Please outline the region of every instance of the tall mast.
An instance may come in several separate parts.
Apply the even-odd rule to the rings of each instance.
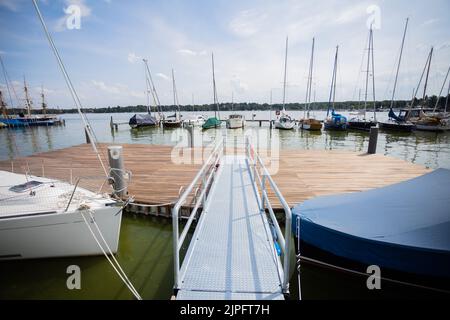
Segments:
[[[145,86],[146,102],[147,112],[150,116],[151,114],[151,109],[149,93],[151,92],[151,86],[148,78],[147,71],[145,64],[145,62],[144,61],[144,66],[145,82]]]
[[[159,98],[153,81],[150,70],[148,65],[148,61],[147,59],[143,59],[143,61],[145,65],[147,73],[147,81],[150,81],[151,91],[153,99],[158,111],[160,117],[162,116],[161,111],[161,106]]]
[[[216,104],[216,108],[215,115],[216,118],[220,119],[219,106],[217,95],[217,92],[215,78],[214,60],[214,56],[212,52],[212,66],[213,84],[213,88],[214,104]]]
[[[98,159],[106,176],[109,176],[108,172],[103,162],[94,140],[95,136],[92,129],[89,124],[88,120],[82,111],[82,106],[78,96],[74,88],[60,56],[58,51],[48,30],[44,20],[37,4],[36,0],[33,0],[33,4],[43,28],[49,43],[55,56],[69,90],[76,106],[79,114],[83,122],[85,129],[85,131],[91,142],[92,147],[97,156]]]
[[[311,59],[310,57],[309,71],[307,84],[306,97],[305,106],[306,118],[309,118],[310,109],[311,93],[312,78],[313,66],[314,46],[315,41],[314,36],[312,40]]]
[[[448,76],[450,71],[450,67],[449,67],[445,77],[441,88],[438,96],[434,107],[433,112],[435,112],[437,108],[441,95],[447,81]]]
[[[447,93],[445,105],[444,112],[445,115],[447,111],[447,109],[448,101],[450,93],[450,80],[449,83]]]
[[[373,37],[373,31],[371,34],[371,52],[372,66],[372,80],[373,98],[373,107],[374,121],[376,121],[376,106],[375,87],[375,80],[374,61],[374,56]]]
[[[337,64],[338,50],[339,46],[336,46],[336,50],[335,54],[333,70],[332,75],[332,79],[330,87],[330,91],[329,102],[327,112],[327,117],[329,116],[330,108],[331,106],[333,110],[334,109],[335,95],[336,82]]]
[[[234,93],[232,90],[232,104],[231,102],[232,111],[234,111]]]
[[[400,67],[402,56],[404,45],[405,37],[406,35],[409,18],[407,18],[406,21],[403,35],[401,45],[400,53],[397,67],[393,90],[392,95],[390,107],[391,110],[393,107],[394,101],[396,88],[398,77]]]
[[[30,117],[31,115],[32,106],[32,102],[29,96],[28,89],[26,82],[25,75],[24,78],[24,84],[25,102],[28,116]]]
[[[45,101],[44,88],[42,84],[41,89],[41,97],[42,101],[41,102],[43,113],[45,116],[47,113],[47,105]]]
[[[432,47],[427,58],[426,63],[423,70],[417,86],[415,89],[415,92],[413,89],[413,96],[410,104],[410,108],[409,109],[411,110],[413,106],[415,98],[416,97],[420,87],[420,85],[424,76],[426,70],[429,65],[429,62],[431,62],[431,57],[433,49]],[[410,113],[409,112],[407,118],[409,118],[409,114],[412,114]],[[425,95],[425,91],[424,89],[424,93]]]
[[[287,64],[288,46],[288,37],[286,37],[286,43],[285,54],[284,69],[284,73],[283,90],[283,111],[285,111],[285,107],[286,91],[287,72]]]
[[[429,74],[431,63],[433,51],[433,47],[431,47],[431,50],[429,56],[427,71],[425,81],[423,95],[423,100],[425,99],[427,86],[428,82]]]
[[[176,85],[174,73],[174,69],[172,67],[172,73],[173,89],[173,93],[174,105],[177,107],[178,111],[179,113],[180,111],[180,107],[178,98]]]
[[[13,108],[14,107],[12,98],[9,83],[10,83],[8,74],[4,65],[3,60],[0,53],[0,63],[2,66],[3,73],[8,93],[11,108]],[[17,96],[14,88],[12,85],[12,89],[15,95],[16,100],[17,98]]]
[[[195,107],[193,106],[195,106],[194,97],[194,93],[192,93],[192,111],[194,112],[195,111]]]
[[[364,115],[363,119],[365,120],[366,113],[367,107],[367,103],[368,85],[369,72],[370,62],[370,54],[371,46],[372,28],[372,24],[370,27],[368,45],[367,63],[366,74],[365,92],[364,111]]]

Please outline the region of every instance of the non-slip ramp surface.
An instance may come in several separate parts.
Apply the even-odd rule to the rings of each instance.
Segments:
[[[260,212],[260,200],[251,177],[247,162],[244,157],[225,156],[221,161],[205,207],[192,239],[181,269],[181,281],[177,299],[278,299],[283,298],[279,270],[281,266],[275,251],[273,240],[266,216]]]

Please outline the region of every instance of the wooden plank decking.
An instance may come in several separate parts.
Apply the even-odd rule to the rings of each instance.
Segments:
[[[280,150],[279,170],[274,176],[275,181],[286,199],[291,206],[310,198],[321,195],[360,191],[388,185],[412,178],[430,172],[425,167],[394,158],[381,155],[370,155],[344,151],[298,150]],[[136,202],[148,204],[159,204],[175,202],[179,195],[180,187],[186,187],[190,183],[202,164],[176,164],[171,161],[172,146],[140,144],[124,144],[123,148],[126,169],[130,170],[133,175],[129,189],[129,194],[134,196]],[[14,172],[23,172],[28,168],[34,175],[41,175],[43,167],[45,177],[70,180],[70,171],[72,171],[72,181],[78,176],[102,176],[102,172],[97,160],[91,149],[90,145],[84,144],[68,148],[42,153],[14,160]],[[0,170],[6,170],[11,171],[12,167],[11,161],[0,161]],[[274,199],[273,203],[274,207],[279,208],[279,204]],[[106,150],[106,145],[100,145],[101,150]],[[269,159],[266,164],[271,164]]]

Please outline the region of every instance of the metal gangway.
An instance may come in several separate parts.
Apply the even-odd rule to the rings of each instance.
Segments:
[[[248,138],[245,139],[245,152],[240,155],[226,155],[224,140],[216,146],[192,182],[180,197],[173,210],[174,291],[177,299],[186,300],[226,299],[257,300],[270,299],[283,300],[289,291],[291,236],[291,210]],[[272,189],[284,209],[286,226],[284,237],[277,220],[268,196],[268,188]],[[179,233],[179,213],[182,206],[193,192],[195,197],[192,211],[184,226],[183,230]],[[201,206],[202,211],[189,245],[183,246],[188,236],[191,225],[197,217]],[[185,252],[184,259],[180,263],[180,254]]]

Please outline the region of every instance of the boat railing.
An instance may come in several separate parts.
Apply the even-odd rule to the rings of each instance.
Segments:
[[[291,227],[292,216],[291,209],[265,166],[263,161],[253,146],[249,137],[246,137],[246,156],[249,162],[250,172],[253,181],[258,186],[260,191],[261,205],[260,210],[265,213],[267,208],[271,222],[274,227],[276,234],[276,239],[273,240],[279,244],[279,245],[284,257],[283,266],[282,270],[279,269],[280,277],[282,280],[282,287],[284,294],[289,292],[290,259],[291,241]],[[269,186],[276,197],[277,197],[284,210],[285,216],[285,232],[284,237],[279,225],[270,200],[268,194],[268,188]]]
[[[196,217],[200,207],[204,208],[209,190],[209,188],[213,180],[221,157],[224,151],[224,142],[222,141],[215,146],[207,159],[189,186],[184,191],[179,198],[172,210],[173,238],[174,268],[174,288],[177,289],[180,283],[181,276],[180,272],[180,251],[182,247],[193,221]],[[192,193],[194,193],[194,201],[192,205],[193,207],[181,233],[179,233],[179,215],[181,207]]]

